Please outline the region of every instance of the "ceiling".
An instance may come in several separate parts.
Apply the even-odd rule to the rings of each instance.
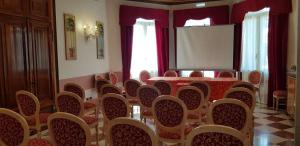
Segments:
[[[217,1],[222,1],[220,0],[127,0],[130,1],[144,2],[149,3],[155,3],[169,5],[185,4],[190,3],[202,2]]]

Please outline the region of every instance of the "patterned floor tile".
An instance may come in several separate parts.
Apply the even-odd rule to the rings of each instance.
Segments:
[[[269,116],[271,117],[264,118],[271,121],[276,122],[284,121],[286,119],[273,116]]]
[[[275,122],[265,119],[261,118],[263,119],[255,119],[254,121],[259,124],[265,125],[270,124]]]
[[[294,139],[294,134],[286,131],[280,131],[276,132],[271,134],[273,134],[280,137],[285,138],[291,140],[289,139]]]
[[[272,124],[268,124],[268,126],[279,129],[284,130],[285,129],[292,128],[292,126],[287,125],[280,123],[270,123]]]
[[[283,130],[291,133],[295,133],[295,127],[287,129]]]
[[[273,133],[278,131],[282,131],[279,129],[275,128],[265,125],[261,126],[255,127],[256,130],[265,132],[269,133]]]
[[[295,125],[295,122],[291,120],[285,120],[283,121],[278,122],[284,124],[286,125],[293,126]]]
[[[295,141],[289,140],[279,143],[278,142],[278,146],[295,146]]]

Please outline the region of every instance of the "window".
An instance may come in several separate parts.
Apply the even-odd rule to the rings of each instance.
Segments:
[[[269,17],[269,8],[266,8],[262,10],[257,12],[255,12],[247,13],[243,22],[243,26],[242,47],[242,59],[241,70],[243,73],[243,77],[246,81],[248,77],[248,73],[251,71],[256,70],[260,71],[263,75],[261,90],[262,95],[260,95],[263,100],[263,103],[266,103],[267,98],[268,70],[268,35],[269,29],[268,31]]]
[[[131,70],[131,78],[135,79],[139,79],[139,75],[142,70],[146,70],[149,71],[152,76],[157,76],[158,72],[157,51],[156,34],[155,25],[155,21],[153,20],[137,19],[135,26],[134,24],[133,39],[132,53]]]
[[[191,26],[210,26],[211,24],[211,20],[210,18],[206,18],[201,20],[197,20],[191,19],[187,20],[184,26],[186,27]],[[213,78],[214,76],[214,71],[204,71],[202,72],[204,76],[205,77],[209,77]],[[181,74],[184,77],[188,77],[189,75],[192,71],[182,71]]]

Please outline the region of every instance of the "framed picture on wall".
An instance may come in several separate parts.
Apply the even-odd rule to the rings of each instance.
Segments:
[[[64,16],[64,25],[65,43],[65,48],[66,60],[76,60],[77,58],[76,40],[76,30],[75,21],[75,17],[74,15],[65,13]]]
[[[102,22],[98,21],[96,21],[96,24],[98,33],[98,37],[96,38],[97,50],[96,49],[97,53],[97,59],[104,59],[104,52],[105,54],[104,49],[104,27]]]

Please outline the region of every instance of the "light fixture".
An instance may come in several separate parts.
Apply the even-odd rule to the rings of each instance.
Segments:
[[[206,5],[206,3],[202,2],[200,3],[196,3],[196,7],[205,7]]]
[[[97,38],[99,35],[99,31],[97,26],[95,25],[96,26],[84,25],[83,27],[84,33],[86,40],[93,39]]]

